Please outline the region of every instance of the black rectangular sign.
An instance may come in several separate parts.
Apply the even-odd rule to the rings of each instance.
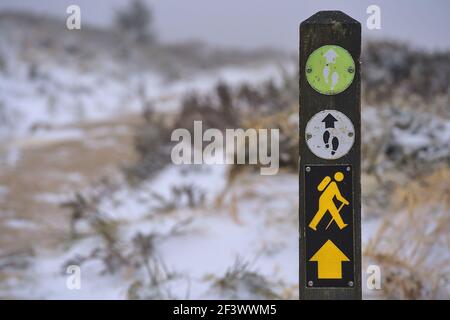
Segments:
[[[353,200],[352,169],[351,165],[308,165],[304,167],[305,183],[304,188],[305,198],[309,200],[304,203],[305,220],[302,224],[306,227],[305,238],[306,266],[306,286],[311,287],[352,287],[354,283],[354,229],[354,211]]]

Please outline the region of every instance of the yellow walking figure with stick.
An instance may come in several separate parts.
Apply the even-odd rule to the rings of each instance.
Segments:
[[[317,226],[327,211],[331,213],[332,219],[327,225],[326,230],[334,220],[338,226],[341,230],[347,226],[344,222],[340,214],[340,210],[342,209],[344,205],[349,205],[349,203],[341,194],[337,184],[335,181],[340,182],[344,179],[344,174],[341,172],[336,172],[334,176],[334,181],[332,181],[330,177],[326,176],[320,183],[317,188],[322,193],[319,198],[319,206],[318,210],[308,226],[313,230],[317,230]],[[342,203],[338,210],[333,200],[335,198]]]

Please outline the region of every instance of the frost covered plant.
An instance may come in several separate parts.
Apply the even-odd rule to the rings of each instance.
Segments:
[[[363,111],[362,117],[365,130],[363,137],[363,170],[380,175],[385,170],[391,169],[414,172],[425,167],[422,163],[426,162],[430,165],[449,162],[450,158],[450,119],[444,119],[428,112],[423,112],[406,108],[376,108],[366,107]]]
[[[428,174],[440,166],[450,164],[450,119],[441,117],[429,112],[418,111],[411,108],[398,108],[388,107],[384,108],[364,107],[362,114],[362,126],[364,130],[362,137],[362,153],[363,189],[364,203],[368,208],[367,212],[380,211],[380,208],[385,208],[392,201],[392,192],[395,187]]]
[[[92,208],[89,203],[85,196],[77,192],[72,200],[61,203],[60,207],[70,209],[70,218],[69,222],[70,228],[70,238],[75,239],[77,235],[76,230],[76,225],[78,221],[86,217],[88,213]]]
[[[291,84],[295,79],[286,73],[286,79],[281,85],[272,81],[268,81],[258,86],[246,84],[236,87],[232,87],[224,82],[219,82],[214,91],[206,94],[191,93],[185,96],[181,103],[181,111],[175,118],[174,128],[185,128],[193,132],[194,122],[201,120],[204,128],[215,128],[224,131],[229,128],[258,129],[280,129],[280,165],[297,168],[298,146],[298,110],[296,104],[296,90],[292,90]],[[237,146],[247,152],[246,144]]]
[[[144,109],[145,109],[142,115],[144,119],[144,124],[137,129],[134,140],[134,145],[139,158],[135,164],[129,167],[125,168],[125,172],[131,182],[137,182],[151,177],[171,162],[170,158],[171,146],[169,145],[170,139],[171,126],[167,122],[167,116],[154,112],[153,107],[151,103],[147,103]]]
[[[100,274],[107,274],[105,273],[113,274],[125,266],[130,266],[130,261],[119,244],[118,237],[118,222],[113,220],[108,220],[96,215],[90,222],[94,230],[94,234],[99,235],[102,240],[102,245],[95,248],[89,253],[86,255],[81,255],[79,254],[65,263],[62,270],[66,270],[67,266],[74,264],[81,266],[82,264],[92,260],[98,260],[102,261],[104,267]]]
[[[235,261],[234,264],[227,269],[223,276],[219,276],[219,277],[211,275],[206,278],[213,281],[212,292],[216,294],[223,299],[280,299],[280,296],[271,289],[275,286],[262,275],[252,269],[250,263],[245,261],[238,257]]]
[[[31,262],[31,258],[35,255],[34,251],[30,249],[24,251],[5,254],[0,254],[0,280],[4,272],[8,273],[10,271],[14,272],[15,271],[24,269],[28,267]]]
[[[192,221],[187,219],[174,224],[170,229],[163,233],[153,230],[146,232],[139,231],[130,237],[120,229],[121,225],[121,221],[107,218],[96,210],[87,220],[92,229],[92,233],[97,236],[102,240],[99,245],[86,254],[78,254],[64,264],[62,269],[64,273],[67,267],[74,264],[79,266],[94,260],[102,262],[103,268],[98,272],[102,275],[109,274],[116,274],[124,277],[125,281],[129,282],[131,276],[132,280],[129,290],[128,295],[130,299],[164,299],[173,297],[170,291],[170,284],[183,278],[180,274],[170,271],[158,251],[158,245],[166,239],[182,233],[184,228]]]
[[[139,232],[132,238],[132,249],[128,257],[132,261],[135,268],[142,271],[144,275],[132,282],[128,289],[127,296],[130,299],[173,299],[179,296],[173,294],[170,286],[179,284],[182,282],[190,281],[188,277],[180,273],[169,270],[164,261],[158,252],[157,247],[158,242],[168,237],[173,236],[181,232],[184,227],[191,221],[187,220],[173,226],[167,234],[152,233],[144,234]],[[189,291],[185,294],[188,298]]]
[[[133,239],[133,247],[134,249],[133,254],[139,257],[144,268],[146,272],[151,286],[156,286],[162,279],[166,279],[172,277],[168,270],[162,258],[158,255],[156,250],[155,243],[157,236],[156,234],[152,233],[145,235],[139,232]]]
[[[445,166],[428,176],[400,187],[394,194],[395,204],[391,209],[394,213],[386,215],[378,231],[365,248],[364,252],[365,258],[381,267],[382,275],[382,288],[380,292],[384,297],[392,299],[448,299],[450,295],[450,179],[450,170]]]
[[[448,112],[448,103],[450,75],[450,52],[433,52],[419,51],[400,43],[389,41],[374,41],[366,43],[363,49],[364,72],[362,74],[363,92],[365,101],[372,105],[390,105],[394,104],[398,106],[405,105],[420,107],[437,112]],[[447,101],[447,104],[441,103]]]
[[[166,212],[182,208],[193,208],[199,206],[203,204],[205,200],[205,192],[192,184],[184,185],[172,186],[170,195],[165,197],[160,194],[156,192],[152,192],[152,196],[158,203],[156,210],[159,212]]]
[[[189,282],[189,278],[187,276],[180,273],[169,270],[161,256],[158,253],[155,246],[158,237],[154,234],[143,235],[142,233],[138,233],[133,239],[134,247],[134,255],[138,256],[141,264],[144,268],[145,272],[147,276],[133,282],[128,289],[127,295],[129,299],[174,299],[179,297],[180,291],[176,294],[172,293],[171,287],[173,285],[177,286],[182,282]],[[187,298],[190,292],[186,292]]]
[[[170,271],[159,254],[157,252],[156,248],[157,234],[152,233],[145,235],[139,232],[133,239],[133,251],[131,256],[136,257],[138,261],[134,264],[137,266],[142,265],[148,278],[134,281],[130,286],[127,294],[129,299],[168,299],[173,298],[169,286],[166,285],[173,280],[180,278],[179,274]]]

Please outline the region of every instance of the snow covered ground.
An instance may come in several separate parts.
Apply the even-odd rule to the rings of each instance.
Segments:
[[[276,176],[266,177],[246,173],[230,186],[228,178],[229,166],[196,166],[180,167],[169,165],[155,177],[135,188],[124,183],[117,189],[103,197],[96,207],[98,217],[115,225],[115,244],[124,257],[140,260],[136,248],[136,236],[149,237],[156,259],[158,281],[154,284],[143,267],[125,263],[113,272],[106,272],[109,263],[103,254],[89,257],[93,252],[110,250],[104,236],[95,229],[95,219],[81,219],[77,223],[78,238],[52,249],[36,246],[32,255],[15,257],[24,267],[8,272],[8,276],[0,283],[0,295],[4,297],[25,298],[68,299],[186,298],[197,299],[208,298],[298,298],[298,176],[291,173],[281,173]],[[404,120],[399,120],[387,128],[384,118],[392,116],[374,107],[366,107],[362,115],[368,130],[364,140],[377,141],[390,131],[392,144],[399,156],[416,156],[424,160],[431,159],[426,155],[446,157],[448,153],[448,122],[423,114],[416,114],[411,119],[425,122],[429,125],[404,126]],[[191,83],[179,82],[163,88],[154,86],[173,100],[162,99],[155,105],[159,112],[164,112],[168,106],[175,110],[181,94],[194,88],[207,91],[218,77],[236,83],[242,80],[255,82],[278,75],[275,68],[269,67],[253,70],[225,69],[215,73],[202,75]],[[25,113],[28,117],[14,134],[19,141],[50,141],[54,142],[87,139],[82,130],[67,127],[63,125],[79,121],[74,117],[60,118],[37,117]],[[363,245],[367,244],[377,233],[384,217],[363,212]],[[81,264],[81,290],[68,290],[67,282],[71,275],[66,272],[67,265],[78,264],[80,256],[85,258]],[[7,229],[32,230],[40,227],[29,220],[11,217],[3,223]],[[72,194],[68,192],[60,194],[39,194],[35,196],[37,200],[57,205],[69,199]],[[88,112],[84,122],[114,116],[114,109]],[[194,191],[198,204],[190,208],[187,194],[177,195],[175,189],[184,187]],[[53,121],[54,128],[40,129],[30,134],[32,124],[45,119]],[[378,293],[369,291],[364,285],[365,298],[379,297]],[[1,186],[0,197],[8,195],[8,186]],[[392,162],[386,162],[378,169],[391,170]],[[67,174],[67,179],[82,179],[76,174]],[[137,101],[135,109],[126,110],[131,113],[141,111]],[[21,143],[10,143],[19,151]],[[99,127],[97,134],[108,134]],[[397,118],[402,119],[409,116],[407,112]],[[365,260],[364,268],[374,261]],[[25,102],[18,110],[27,110]],[[433,128],[439,128],[439,135],[434,134]],[[18,159],[9,161],[13,167]],[[368,275],[363,271],[364,282]],[[92,100],[92,108],[98,102]],[[46,108],[36,113],[45,113]],[[84,192],[89,195],[89,188]]]
[[[250,277],[250,286],[260,286],[259,279],[269,278],[274,281],[265,289],[280,297],[295,298],[297,294],[298,255],[297,218],[297,185],[295,176],[286,174],[265,182],[266,188],[261,188],[257,177],[249,177],[249,181],[238,187],[227,187],[229,166],[196,166],[189,168],[169,166],[155,178],[137,187],[131,187],[123,181],[117,189],[102,198],[97,208],[101,218],[111,224],[117,223],[117,244],[124,255],[134,255],[136,235],[155,235],[155,254],[174,276],[170,281],[161,274],[163,291],[154,297],[199,298],[230,297],[253,297],[253,289],[225,291],[214,285],[232,266],[249,268],[236,276]],[[92,137],[112,134],[111,128],[98,128],[88,132],[79,126],[131,116],[138,116],[149,101],[157,112],[176,112],[181,98],[188,92],[209,92],[220,80],[234,86],[244,82],[255,84],[270,79],[280,81],[280,69],[275,62],[256,63],[243,66],[226,65],[212,70],[198,71],[175,81],[168,81],[157,70],[147,69],[129,71],[118,63],[100,59],[93,70],[80,67],[77,59],[62,62],[44,49],[25,59],[20,46],[7,46],[7,38],[2,37],[1,53],[6,66],[0,76],[0,110],[3,122],[0,133],[2,139],[0,161],[10,171],[24,163],[24,153],[50,145],[66,145],[73,143],[91,144],[93,153],[107,140],[92,141]],[[55,247],[34,244],[31,253],[19,254],[4,247],[0,252],[1,267],[4,277],[0,283],[0,296],[18,298],[73,299],[122,299],[131,297],[130,288],[138,281],[150,282],[142,268],[124,265],[119,272],[104,274],[105,262],[100,258],[89,259],[82,264],[82,290],[69,290],[66,285],[67,277],[65,266],[72,260],[97,250],[105,250],[105,240],[95,228],[96,221],[82,219],[76,226],[79,237]],[[2,226],[11,232],[15,230],[22,233],[27,229],[38,233],[43,227],[36,217],[23,217],[23,213],[2,211]],[[34,201],[56,207],[71,198],[73,192],[64,188],[57,193],[39,191],[30,195]],[[193,189],[200,205],[195,207],[187,205],[188,198],[174,199],[175,189],[182,187]],[[82,173],[65,171],[64,181],[82,184],[85,178]],[[231,205],[230,195],[223,199],[223,205],[214,203],[225,190],[233,196]],[[0,197],[7,196],[12,186],[2,184]],[[59,175],[58,170],[49,167],[45,169],[47,177]],[[160,208],[165,203],[177,202],[176,208]],[[125,132],[116,132],[121,128],[116,126],[114,134],[131,135],[124,126]],[[55,157],[65,156],[62,150],[48,156]],[[179,225],[183,226],[180,234],[171,232]],[[10,267],[10,261],[18,262],[19,267]],[[92,191],[88,186],[81,191],[87,194]],[[248,200],[236,199],[247,193]],[[146,298],[148,293],[142,292],[139,297]],[[279,190],[276,194],[267,188]],[[269,296],[261,293],[261,299]]]
[[[180,277],[161,284],[165,291],[171,292],[170,296],[161,294],[160,298],[240,298],[269,297],[252,292],[252,287],[227,292],[214,287],[214,279],[219,278],[240,259],[249,263],[249,270],[271,280],[269,289],[280,297],[293,298],[298,297],[298,183],[295,175],[283,174],[271,178],[249,175],[243,176],[238,185],[227,187],[227,166],[203,166],[188,169],[170,165],[154,179],[133,190],[125,186],[104,199],[97,209],[103,219],[117,222],[119,226],[117,242],[123,255],[133,250],[133,239],[138,233],[157,236],[155,252],[170,272]],[[104,239],[94,232],[89,222],[81,221],[78,227],[83,237],[54,251],[39,251],[26,272],[17,279],[12,277],[2,286],[4,296],[10,289],[16,297],[58,299],[122,299],[128,297],[128,287],[137,280],[146,280],[146,275],[135,270],[126,276],[126,271],[104,275],[104,261],[93,259],[82,264],[82,286],[80,290],[68,290],[66,286],[67,275],[63,266],[78,255],[87,255],[96,248],[104,246]],[[176,208],[165,211],[160,208],[160,199],[170,199],[173,195],[173,188],[187,184],[199,193],[208,194],[201,206],[190,208],[181,198]],[[215,200],[225,192],[223,204],[217,205]],[[171,229],[178,225],[184,226],[175,234],[171,234]]]
[[[279,76],[279,69],[274,65],[267,65],[244,68],[230,67],[224,67],[216,71],[199,73],[191,78],[168,83],[155,72],[144,72],[138,75],[132,74],[124,79],[115,79],[109,76],[108,72],[103,73],[96,71],[89,74],[79,74],[77,70],[72,70],[62,66],[44,69],[46,76],[42,80],[30,81],[25,76],[19,72],[11,74],[0,73],[0,89],[3,93],[0,99],[0,105],[4,107],[4,114],[6,125],[1,127],[0,133],[4,138],[28,136],[33,128],[50,128],[80,122],[104,120],[113,117],[141,112],[143,107],[143,97],[138,94],[139,90],[146,91],[145,100],[161,102],[156,104],[163,112],[175,111],[180,95],[190,91],[204,92],[212,89],[218,81],[225,81],[233,85],[245,82],[253,83]]]

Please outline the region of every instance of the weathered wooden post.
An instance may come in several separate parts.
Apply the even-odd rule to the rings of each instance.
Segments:
[[[300,164],[299,173],[300,207],[300,299],[361,299],[361,201],[360,166],[361,154],[360,119],[360,72],[361,26],[359,22],[339,11],[320,11],[300,24],[300,74],[299,81],[300,95],[299,99],[300,107]]]

